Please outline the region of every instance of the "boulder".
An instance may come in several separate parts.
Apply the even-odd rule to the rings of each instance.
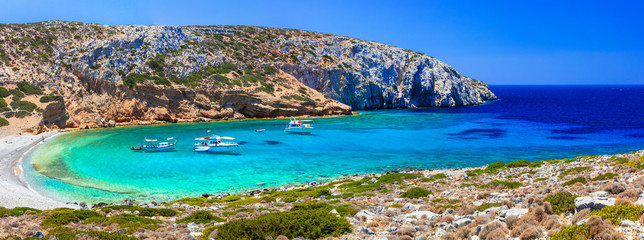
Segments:
[[[599,210],[607,206],[613,206],[615,203],[615,198],[597,197],[592,197],[589,196],[585,197],[579,197],[575,199],[575,211],[578,212],[584,209],[588,208],[594,211],[595,210]]]
[[[376,233],[374,231],[366,227],[362,226],[358,228],[358,231],[360,234],[373,235]]]
[[[470,215],[465,215],[467,216],[462,216],[456,217],[454,221],[454,225],[457,229],[467,225],[474,221],[474,216]]]
[[[431,219],[434,217],[441,216],[438,214],[436,214],[430,211],[415,211],[404,215],[405,218],[412,218],[421,219],[423,215],[427,217],[427,219]]]
[[[367,218],[365,219],[370,219],[375,217],[376,216],[373,212],[366,210],[362,210],[355,214],[354,218],[361,219],[363,217]]]

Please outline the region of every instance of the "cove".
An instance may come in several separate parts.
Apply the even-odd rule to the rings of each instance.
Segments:
[[[480,106],[449,108],[430,108],[360,111],[361,115],[327,118],[316,118],[316,128],[312,135],[293,135],[282,132],[288,120],[255,120],[125,127],[71,132],[57,137],[41,146],[23,164],[25,178],[35,190],[56,198],[80,202],[119,202],[124,199],[134,199],[140,201],[168,201],[183,197],[192,197],[204,193],[237,192],[317,181],[329,181],[350,174],[382,172],[393,170],[428,168],[434,169],[476,167],[499,161],[507,162],[520,159],[531,161],[554,158],[565,158],[583,155],[612,154],[644,149],[644,86],[491,86],[500,99]],[[196,153],[192,150],[193,138],[206,136],[208,130],[217,135],[235,137],[244,151],[239,155]],[[174,137],[178,142],[176,152],[136,152],[128,149],[139,144],[146,138]],[[266,129],[261,134],[255,129]]]

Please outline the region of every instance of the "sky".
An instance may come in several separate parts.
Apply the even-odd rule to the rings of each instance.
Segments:
[[[50,0],[0,0],[0,23],[25,23],[52,20],[62,20],[115,25],[137,24],[151,25],[242,25],[300,29],[339,35],[379,42],[427,54],[453,66],[458,71],[466,76],[482,80],[492,85],[511,84],[517,85],[538,84],[644,84],[644,1],[476,1],[323,1],[230,1],[185,0],[181,1],[126,1],[122,0],[104,1],[72,0],[68,1]]]

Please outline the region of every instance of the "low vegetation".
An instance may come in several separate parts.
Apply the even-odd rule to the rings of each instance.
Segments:
[[[0,207],[0,217],[13,216],[20,216],[26,214],[36,214],[41,212],[41,210],[39,210],[31,208],[23,207],[18,207],[10,209],[4,208],[5,207]]]
[[[587,182],[585,178],[586,177],[577,177],[562,184],[563,186],[567,186],[572,185],[576,183],[580,183],[585,184]]]
[[[406,198],[411,198],[413,199],[426,197],[431,194],[434,194],[430,191],[419,187],[414,187],[401,194],[401,197]]]
[[[526,167],[530,165],[531,163],[529,161],[525,160],[516,160],[518,161],[513,161],[505,165],[505,167],[510,168],[522,167]]]
[[[38,108],[37,105],[31,102],[27,101],[14,101],[9,105],[15,110],[19,110],[24,111],[31,112],[37,109]]]
[[[617,224],[624,220],[638,221],[644,213],[644,206],[635,205],[629,204],[617,204],[617,205],[605,207],[598,211],[594,211],[589,215],[596,215],[600,217],[604,220],[610,220],[613,224]]]
[[[39,101],[42,103],[46,103],[54,101],[58,101],[58,100],[62,99],[62,97],[58,95],[50,94],[49,95],[45,95],[40,98]]]
[[[75,210],[62,208],[57,208],[48,213],[45,218],[41,224],[42,227],[47,228],[55,227],[64,225],[73,222],[79,222],[90,218],[103,217],[100,213],[94,211],[86,210]]]
[[[197,211],[181,219],[177,220],[177,223],[191,223],[191,222],[199,224],[204,224],[214,222],[223,222],[226,220],[224,219],[213,215],[209,212],[205,211]]]
[[[560,192],[546,196],[543,200],[547,202],[550,202],[553,212],[557,214],[561,214],[574,213],[575,205],[574,201],[578,196],[573,194],[569,192]]]
[[[510,182],[495,180],[493,180],[493,181],[487,184],[483,185],[483,187],[488,187],[492,186],[494,187],[503,186],[509,189],[514,189],[522,186],[523,184],[519,182]]]
[[[332,236],[338,236],[351,231],[351,225],[346,219],[329,213],[326,208],[317,208],[319,209],[295,210],[286,212],[268,213],[257,217],[253,219],[242,219],[229,222],[218,227],[217,239],[264,239],[267,237],[277,238],[280,234],[289,238],[302,237],[309,239],[317,239]]]
[[[8,120],[2,117],[0,117],[0,127],[2,126],[6,126],[10,124]]]
[[[475,208],[477,211],[482,212],[489,208],[494,207],[499,207],[503,205],[503,203],[484,203]]]
[[[33,85],[30,84],[24,81],[19,83],[18,84],[18,88],[24,93],[28,95],[42,95],[43,93],[42,89],[40,87]]]

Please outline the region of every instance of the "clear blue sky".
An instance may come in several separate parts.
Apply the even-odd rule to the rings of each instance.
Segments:
[[[411,1],[204,1],[100,1],[92,2],[87,0],[57,1],[0,0],[0,23],[23,23],[50,20],[65,20],[115,25],[130,24],[184,25],[245,25],[300,29],[341,35],[380,42],[424,53],[435,57],[453,66],[462,74],[494,84],[644,84],[644,1]]]

